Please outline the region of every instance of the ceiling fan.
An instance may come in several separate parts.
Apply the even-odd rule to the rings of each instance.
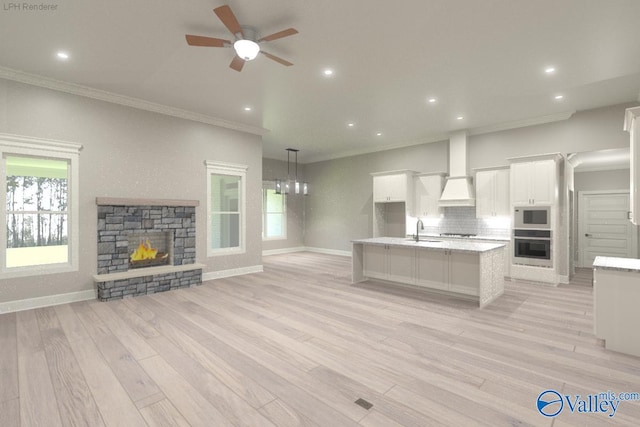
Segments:
[[[233,47],[236,53],[229,67],[237,71],[241,71],[246,61],[252,60],[260,53],[264,55],[268,58],[286,66],[292,66],[292,63],[262,50],[258,44],[268,42],[299,33],[295,28],[289,28],[258,39],[255,28],[240,25],[231,9],[227,4],[214,9],[214,12],[226,27],[235,37],[235,41],[209,37],[193,35],[186,35],[186,41],[191,46],[216,47]]]

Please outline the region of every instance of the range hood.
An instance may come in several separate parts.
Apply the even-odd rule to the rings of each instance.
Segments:
[[[467,175],[467,131],[460,131],[451,134],[449,142],[449,176],[447,180],[439,202],[439,207],[475,206],[475,193],[472,184],[472,178]]]

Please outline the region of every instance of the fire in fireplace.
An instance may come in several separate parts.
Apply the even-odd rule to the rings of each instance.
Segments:
[[[148,267],[169,264],[170,258],[166,242],[167,236],[163,233],[156,233],[143,236],[139,235],[130,240],[129,248],[135,248],[131,253],[129,257],[129,268],[135,268]],[[135,239],[139,240],[139,245],[135,247],[135,243],[131,241]]]

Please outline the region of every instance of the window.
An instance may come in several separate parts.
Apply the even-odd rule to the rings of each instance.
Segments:
[[[207,169],[208,207],[208,255],[213,256],[245,252],[245,229],[246,222],[245,218],[246,194],[246,166],[215,162],[206,162]]]
[[[271,182],[263,184],[262,217],[262,234],[263,240],[267,240],[286,239],[286,200],[284,194],[276,194],[273,183]]]
[[[0,134],[1,169],[0,186],[2,192],[1,215],[5,222],[0,230],[3,252],[0,258],[0,277],[13,277],[43,274],[77,270],[78,247],[77,182],[77,164],[80,145],[67,143],[26,138]]]

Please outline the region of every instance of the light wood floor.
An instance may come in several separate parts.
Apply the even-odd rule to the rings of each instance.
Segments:
[[[639,425],[640,402],[622,402],[614,419],[601,414],[581,415],[564,412],[556,419],[543,418],[534,407],[538,394],[547,389],[583,395],[607,391],[640,392],[640,359],[606,351],[592,333],[592,294],[590,270],[582,270],[571,284],[556,288],[508,281],[505,296],[481,311],[470,303],[407,288],[384,286],[371,282],[350,286],[350,258],[306,253],[265,257],[265,272],[209,282],[199,287],[106,303],[86,302],[0,315],[0,426],[139,426],[318,426],[537,425]],[[359,397],[374,405],[368,410],[354,403]]]

